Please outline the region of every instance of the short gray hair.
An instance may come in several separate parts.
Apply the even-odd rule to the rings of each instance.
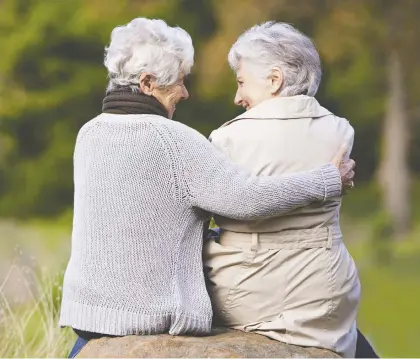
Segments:
[[[244,32],[235,43],[230,50],[228,57],[229,64],[234,71],[237,72],[241,60],[248,61],[258,66],[262,71],[262,76],[268,76],[273,67],[279,67],[283,75],[283,84],[280,90],[279,96],[286,96],[303,95],[314,96],[318,89],[322,76],[321,65],[319,55],[311,39],[306,36],[290,25],[285,23],[267,22],[260,25],[256,25]]]
[[[164,87],[174,84],[179,78],[182,73],[188,75],[194,62],[194,50],[190,35],[180,27],[170,27],[162,20],[136,18],[126,25],[114,28],[111,34],[111,41],[105,52],[105,58],[104,63],[108,71],[109,82],[107,90],[112,90],[120,86],[129,86],[134,91],[139,91],[139,77],[144,72],[150,72],[155,78],[158,85]]]

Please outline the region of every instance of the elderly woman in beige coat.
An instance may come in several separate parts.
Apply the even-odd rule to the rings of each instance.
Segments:
[[[269,219],[243,221],[216,216],[215,221],[222,230],[219,238],[208,241],[205,250],[205,263],[210,283],[209,290],[218,322],[233,328],[261,334],[276,340],[296,345],[322,347],[336,352],[345,357],[355,357],[357,336],[356,320],[360,298],[360,282],[354,261],[344,245],[339,220],[341,196],[309,205]],[[315,97],[321,78],[321,69],[319,56],[311,40],[288,24],[269,22],[247,30],[232,47],[228,57],[230,65],[236,73],[238,87],[234,102],[245,109],[244,113],[213,132],[210,138],[213,144],[238,164],[259,176],[279,176],[312,169],[331,160],[344,142],[349,142],[349,156],[353,142],[354,130],[347,120],[336,116],[318,103]]]

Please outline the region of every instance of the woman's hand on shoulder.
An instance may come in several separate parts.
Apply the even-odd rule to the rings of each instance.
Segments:
[[[346,159],[349,148],[349,143],[344,143],[333,159],[331,163],[335,165],[339,170],[343,187],[343,194],[347,190],[353,188],[354,184],[353,180],[355,175],[354,169],[356,164],[353,159]]]

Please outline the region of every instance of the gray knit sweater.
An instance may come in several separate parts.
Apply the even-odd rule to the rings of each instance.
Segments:
[[[206,333],[210,331],[212,319],[211,305],[205,286],[202,265],[203,226],[210,213],[242,220],[254,219],[281,214],[314,201],[336,196],[342,191],[339,171],[332,165],[326,165],[311,172],[282,177],[254,177],[232,163],[198,132],[180,123],[155,115],[122,115],[102,114],[83,126],[78,135],[74,155],[74,213],[71,254],[64,280],[60,325],[88,331],[114,335],[169,333],[175,335],[190,333]]]

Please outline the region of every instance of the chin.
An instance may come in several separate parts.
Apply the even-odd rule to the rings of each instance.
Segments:
[[[251,109],[252,106],[250,104],[246,104],[246,106],[244,106],[244,108],[247,112],[250,108]]]

